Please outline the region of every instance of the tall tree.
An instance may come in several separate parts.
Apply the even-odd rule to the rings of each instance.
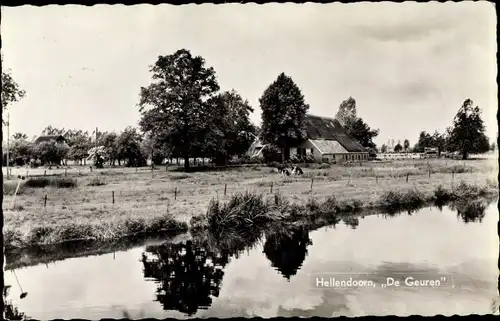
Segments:
[[[33,150],[33,144],[27,140],[27,135],[17,135],[21,133],[16,133],[13,139],[10,143],[9,152],[11,156],[11,160],[15,162],[19,166],[25,165],[29,163],[32,156]]]
[[[42,164],[49,164],[60,165],[63,159],[65,159],[69,151],[69,146],[65,143],[60,143],[53,141],[44,141],[35,145],[33,148],[33,156],[41,161]]]
[[[99,135],[98,141],[98,145],[104,147],[104,158],[108,161],[111,166],[115,166],[115,161],[118,160],[120,166],[120,162],[118,156],[118,150],[117,143],[118,135],[114,132],[104,132]]]
[[[404,142],[404,151],[407,152],[408,152],[410,145],[410,143],[408,139],[405,139]]]
[[[216,156],[216,164],[227,164],[228,158],[235,156],[241,156],[248,150],[254,139],[256,132],[255,126],[250,122],[249,115],[253,110],[246,99],[245,101],[236,91],[232,90],[218,95],[214,100],[215,107],[214,109],[212,125],[209,130],[209,138],[207,142],[207,146],[211,151],[207,151],[209,155]]]
[[[355,99],[353,97],[349,97],[349,98],[345,100],[340,104],[339,109],[335,117],[340,123],[343,127],[350,127],[358,118],[357,116],[356,103]]]
[[[180,154],[184,159],[185,170],[189,170],[189,159],[198,145],[203,143],[205,138],[201,135],[210,124],[212,109],[207,107],[207,102],[219,89],[214,69],[205,65],[205,60],[200,56],[193,56],[187,49],[181,49],[170,55],[159,56],[155,64],[151,69],[153,82],[147,87],[141,87],[139,107],[142,114],[140,125],[143,132],[156,134],[164,143],[172,146],[174,151]]]
[[[485,129],[483,121],[481,118],[481,111],[478,105],[474,106],[474,102],[470,99],[466,99],[454,118],[453,124],[448,141],[448,148],[452,151],[457,151],[462,155],[462,159],[467,159],[470,154],[487,152],[489,148],[489,140],[485,133]]]
[[[421,131],[423,132],[420,132],[419,138],[413,149],[417,152],[423,152],[425,147],[434,147],[433,145],[432,136],[428,133],[425,131]]]
[[[262,96],[259,100],[262,111],[262,129],[261,137],[263,142],[274,145],[281,149],[283,163],[289,156],[289,147],[299,142],[306,137],[305,119],[309,106],[305,101],[300,89],[291,78],[282,73],[277,78],[264,92]]]
[[[402,151],[403,150],[403,146],[399,143],[401,142],[399,142],[395,145],[394,150],[397,154],[398,153]]]
[[[381,153],[386,153],[387,151],[387,146],[388,145],[384,144],[382,145],[380,151],[381,149]]]

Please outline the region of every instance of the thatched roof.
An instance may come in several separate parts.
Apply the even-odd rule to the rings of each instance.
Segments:
[[[333,118],[316,116],[314,115],[306,115],[306,130],[308,139],[315,140],[333,140],[337,141],[349,152],[369,152],[360,143],[346,133],[344,129],[339,122],[339,121]]]
[[[50,141],[54,140],[58,142],[65,141],[67,140],[61,135],[41,135],[43,136],[40,136],[35,140],[35,144],[42,143],[40,142]]]

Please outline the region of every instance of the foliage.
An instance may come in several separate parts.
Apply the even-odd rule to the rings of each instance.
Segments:
[[[377,148],[373,140],[379,134],[379,130],[372,130],[361,118],[357,116],[356,103],[355,99],[352,97],[350,97],[346,100],[345,100],[340,104],[339,109],[335,117],[345,129],[347,133],[361,143],[362,146],[368,148]]]
[[[20,100],[26,96],[26,92],[22,89],[20,87],[16,81],[13,78],[9,70],[5,72],[2,72],[1,78],[2,84],[1,101],[2,99],[2,109],[5,110],[10,103],[16,102]]]
[[[56,128],[49,125],[42,131],[41,135],[50,135],[48,136],[57,135],[62,135],[65,133],[65,129],[63,128]]]
[[[263,147],[262,153],[264,160],[266,163],[275,162],[281,162],[282,160],[282,154],[281,150],[276,147],[272,145],[267,145]]]
[[[217,165],[227,164],[228,159],[234,156],[241,156],[248,151],[254,139],[256,130],[249,119],[249,114],[253,111],[248,102],[241,97],[236,91],[232,90],[218,95],[211,101],[214,105],[211,124],[206,133],[207,141],[203,149],[204,155],[210,155],[214,157]]]
[[[135,167],[142,166],[146,165],[146,159],[141,149],[141,145],[142,137],[135,128],[129,126],[123,131],[117,139],[116,143],[117,147],[117,154],[120,159],[127,159],[126,167]]]
[[[350,97],[346,100],[342,101],[335,117],[340,123],[342,126],[347,128],[352,126],[352,125],[358,118],[357,116],[356,103],[355,99],[352,97]]]
[[[380,151],[382,152],[380,153],[386,153],[387,151],[387,145],[383,144],[381,147]]]
[[[189,158],[197,148],[204,143],[206,133],[212,119],[213,109],[211,104],[207,104],[208,99],[219,89],[216,78],[214,69],[205,67],[205,60],[200,56],[193,56],[187,49],[181,49],[170,55],[159,56],[155,64],[150,70],[153,74],[152,78],[153,82],[147,87],[141,87],[140,100],[139,104],[142,115],[140,126],[143,132],[152,133],[163,143],[170,146],[174,155],[183,156],[185,169],[189,169]]]
[[[462,159],[467,159],[470,154],[487,152],[490,148],[488,137],[485,134],[485,129],[483,121],[481,118],[481,110],[476,104],[476,107],[471,99],[466,99],[454,118],[453,126],[450,131],[450,135],[448,139],[447,146],[450,151],[457,151],[462,155]]]
[[[376,144],[372,141],[379,133],[379,129],[371,129],[360,117],[356,121],[349,125],[346,125],[345,128],[348,134],[357,140],[363,147],[370,148],[376,148]]]
[[[432,135],[426,131],[422,131],[419,136],[418,142],[415,144],[414,149],[415,152],[424,152],[424,148],[438,148],[438,155],[440,156],[442,152],[446,146],[446,140],[447,134],[445,133],[442,134],[435,130]]]
[[[9,143],[9,150],[10,158],[17,166],[22,166],[29,163],[32,156],[33,150],[33,144],[27,141],[25,137],[27,135],[15,135],[14,139]]]
[[[14,140],[22,139],[27,140],[28,138],[29,137],[25,134],[20,132],[15,133],[13,136],[12,136]]]
[[[52,178],[44,177],[37,177],[33,178],[28,178],[24,184],[24,187],[31,188],[42,188],[50,186],[58,188],[73,188],[77,186],[77,180],[72,178],[64,177],[50,177]]]
[[[277,78],[264,92],[259,100],[262,111],[262,117],[261,138],[264,143],[271,144],[283,150],[282,157],[283,162],[287,157],[288,146],[292,146],[306,137],[305,119],[309,106],[305,102],[300,89],[291,78],[282,73]]]
[[[37,144],[33,147],[33,158],[40,160],[42,164],[61,164],[61,162],[67,155],[69,151],[69,146],[65,143],[60,143],[53,141],[44,141]]]
[[[91,139],[86,131],[78,130],[68,130],[64,135],[67,141],[70,148],[67,157],[72,160],[76,161],[80,161],[88,157],[88,152],[91,147],[92,143],[91,144]]]
[[[118,150],[117,143],[118,135],[113,132],[109,133],[104,131],[98,138],[98,145],[103,147],[101,156],[106,160],[110,162],[110,165],[114,165],[116,160],[118,159]]]
[[[404,151],[407,152],[408,152],[410,147],[410,143],[408,139],[405,139],[404,141],[403,148],[404,146]]]
[[[403,146],[398,142],[394,148],[394,151],[398,153],[402,151],[403,150]]]

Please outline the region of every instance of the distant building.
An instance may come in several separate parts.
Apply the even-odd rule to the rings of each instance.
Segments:
[[[438,148],[436,147],[425,147],[424,150],[424,154],[428,157],[438,156]]]
[[[54,141],[60,143],[67,143],[67,140],[61,135],[43,135],[36,138],[37,139],[33,142],[36,144],[38,144],[42,142]]]
[[[365,148],[357,141],[346,133],[338,120],[331,118],[312,115],[306,115],[306,126],[307,138],[297,146],[289,147],[289,155],[312,155],[318,161],[329,161],[368,160],[369,156],[369,151]],[[256,140],[249,149],[249,155],[254,156],[260,156],[265,145],[258,140]]]

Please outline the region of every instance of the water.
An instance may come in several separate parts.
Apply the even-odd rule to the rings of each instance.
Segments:
[[[264,237],[240,243],[234,241],[224,249],[224,245],[214,246],[208,241],[190,244],[184,240],[136,247],[125,251],[95,256],[75,258],[16,269],[5,272],[5,283],[11,285],[9,298],[14,306],[27,316],[38,319],[73,318],[91,319],[110,318],[142,318],[235,317],[311,316],[414,315],[491,314],[493,301],[497,299],[497,261],[499,250],[496,230],[498,219],[497,203],[489,204],[480,220],[462,217],[450,208],[426,208],[410,215],[406,214],[390,217],[379,215],[368,216],[309,231],[304,228],[296,228],[285,233],[277,231]],[[319,288],[314,281],[320,277],[366,279],[376,283],[376,287]],[[403,283],[406,276],[426,278],[448,278],[440,287],[381,287],[389,276]],[[19,299],[21,291],[14,276],[28,295],[23,299]]]

